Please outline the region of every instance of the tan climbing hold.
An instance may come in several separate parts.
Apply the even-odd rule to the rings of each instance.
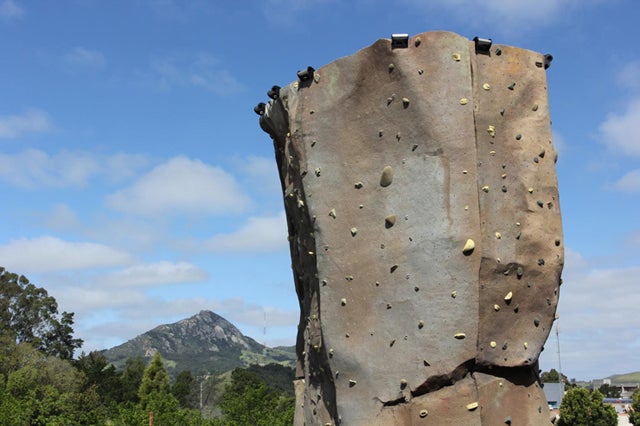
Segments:
[[[474,410],[479,407],[477,406],[479,405],[478,402],[474,402],[466,405],[466,409],[470,411]]]
[[[473,240],[472,239],[468,239],[465,244],[462,251],[464,255],[470,255],[473,251],[475,248],[475,244]]]
[[[461,55],[458,53],[453,53],[452,55],[452,59],[457,62],[461,60]]]
[[[385,226],[386,228],[390,228],[395,224],[396,220],[396,215],[390,215],[385,218]]]
[[[489,191],[489,186],[483,186],[482,189],[483,192],[488,193]]]
[[[467,105],[469,101],[467,98],[461,98],[459,102],[460,102],[461,105]]]
[[[451,292],[451,296],[452,298],[456,298],[457,296],[457,290],[456,292],[455,290]]]
[[[380,180],[380,184],[382,187],[386,187],[390,185],[392,183],[393,179],[393,170],[391,166],[385,166],[383,169],[382,174]]]
[[[530,194],[534,192],[534,188],[533,187],[529,187],[528,190],[528,191]]]
[[[524,349],[528,349],[528,342],[524,342],[523,345]]]
[[[497,347],[497,342],[493,341],[490,342],[490,347],[493,348]]]
[[[504,300],[507,302],[511,301],[513,296],[512,292],[511,291],[509,292],[505,295]]]
[[[352,236],[354,236],[358,233],[358,229],[356,227],[352,227],[350,230]]]
[[[496,304],[494,304],[493,307],[496,312],[500,310],[500,306]]]
[[[335,219],[336,217],[336,212],[335,208],[333,209],[331,209],[329,213],[329,216]]]
[[[457,333],[454,335],[454,339],[455,338],[459,340],[465,339],[466,335],[465,333]]]
[[[420,417],[423,418],[427,417],[428,415],[428,410],[421,410],[419,414]]]

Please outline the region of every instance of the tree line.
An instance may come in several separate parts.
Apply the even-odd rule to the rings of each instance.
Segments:
[[[0,424],[10,426],[16,425],[49,426],[81,426],[88,425],[123,426],[148,425],[151,414],[155,426],[239,426],[243,425],[272,426],[289,425],[293,423],[294,399],[289,392],[270,386],[254,371],[239,368],[233,371],[221,397],[214,417],[202,415],[199,396],[200,383],[189,370],[180,372],[172,382],[161,356],[157,351],[147,366],[141,357],[128,359],[120,372],[99,352],[83,353],[75,359],[73,354],[82,347],[82,340],[73,337],[73,313],[59,312],[57,302],[47,291],[32,284],[26,277],[9,272],[0,266]]]

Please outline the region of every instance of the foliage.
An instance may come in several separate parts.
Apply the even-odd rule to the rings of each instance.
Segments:
[[[196,408],[198,403],[195,391],[195,380],[190,371],[186,370],[180,372],[176,377],[175,381],[171,388],[171,393],[178,401],[182,408]]]
[[[293,397],[295,394],[293,384],[295,377],[295,369],[279,364],[271,363],[266,365],[253,365],[247,368],[247,370],[255,373],[262,381],[266,383],[272,388],[288,396]]]
[[[605,398],[620,398],[621,396],[621,388],[613,386],[610,385],[605,383],[598,388],[598,391],[603,394]]]
[[[145,368],[144,360],[140,357],[133,358],[127,359],[125,366],[120,378],[122,397],[121,401],[129,401],[135,403],[139,402],[138,391],[141,384]]]
[[[152,399],[152,394],[158,394],[160,395],[169,394],[170,390],[170,380],[166,370],[161,356],[159,352],[156,352],[151,362],[144,372],[140,386],[138,390],[138,396],[142,407],[145,409]]]
[[[224,415],[219,424],[225,426],[241,426],[245,425],[266,426],[279,426],[292,425],[295,407],[294,398],[284,397],[274,390],[270,388],[253,373],[242,369],[236,369],[232,374],[232,382],[223,396],[222,409]]]
[[[616,426],[618,421],[618,417],[614,407],[603,403],[603,395],[597,390],[591,393],[587,390],[583,388],[573,388],[568,390],[562,400],[560,407],[560,418],[557,425],[564,426]]]
[[[640,389],[637,389],[632,396],[633,401],[631,407],[632,410],[629,414],[629,422],[635,426],[640,426]]]
[[[564,374],[560,374],[557,370],[551,369],[550,371],[541,373],[540,377],[541,383],[560,383],[560,378],[562,378],[562,382],[566,385],[570,383],[568,379]]]
[[[82,339],[73,339],[73,313],[63,312],[59,314],[56,299],[48,295],[47,290],[35,286],[24,276],[11,273],[0,267],[0,330],[10,335],[17,343],[29,343],[46,354],[56,356],[65,359],[72,359],[74,350],[82,346]]]

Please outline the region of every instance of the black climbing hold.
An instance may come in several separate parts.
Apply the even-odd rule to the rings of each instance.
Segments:
[[[315,70],[313,67],[309,66],[305,69],[297,71],[297,76],[300,81],[303,82],[307,81],[313,78],[313,77]]]
[[[480,38],[476,36],[473,40],[475,43],[475,47],[476,53],[489,53],[492,43],[492,39],[486,38]]]
[[[267,96],[272,99],[274,100],[278,98],[279,97],[280,89],[281,89],[280,86],[275,85],[267,92]]]
[[[549,68],[551,63],[553,59],[553,56],[550,54],[545,54],[544,57],[544,68],[547,69]]]
[[[392,34],[391,39],[391,47],[392,49],[401,48],[406,48],[408,47],[409,35],[407,34]]]
[[[266,104],[262,102],[261,102],[254,107],[254,112],[259,115],[263,115],[265,111]]]

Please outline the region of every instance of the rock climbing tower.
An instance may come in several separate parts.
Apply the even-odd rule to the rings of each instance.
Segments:
[[[545,72],[552,57],[479,39],[470,40],[449,32],[430,32],[411,37],[394,36],[316,70],[310,67],[299,72],[297,82],[269,91],[270,102],[256,106],[261,126],[273,139],[286,209],[294,278],[301,311],[297,343],[296,425],[549,425],[549,410],[538,380],[537,360],[555,318],[563,259],[563,243],[555,166],[556,152],[552,144]]]

